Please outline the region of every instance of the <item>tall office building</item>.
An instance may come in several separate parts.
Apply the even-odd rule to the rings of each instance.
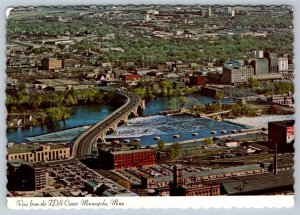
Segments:
[[[46,187],[46,167],[42,164],[31,164],[23,160],[19,159],[15,159],[7,162],[7,179],[8,177],[7,189],[10,191],[27,191],[40,190]]]
[[[264,57],[268,59],[269,61],[269,73],[278,73],[278,54],[274,52],[269,51],[265,51],[267,52],[264,52]]]
[[[260,58],[262,59],[253,59],[250,63],[250,65],[252,65],[254,69],[254,72],[257,77],[265,75],[268,75],[269,73],[269,63],[268,59],[264,58]]]

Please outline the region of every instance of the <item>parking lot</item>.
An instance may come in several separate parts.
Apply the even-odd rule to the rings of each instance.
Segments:
[[[83,186],[85,181],[91,179],[96,179],[101,178],[101,176],[96,174],[96,173],[89,169],[81,163],[78,163],[74,162],[76,163],[60,164],[54,165],[50,167],[50,176],[49,174],[50,187],[53,187],[57,189],[60,188],[65,188],[67,187],[72,188],[81,187]]]

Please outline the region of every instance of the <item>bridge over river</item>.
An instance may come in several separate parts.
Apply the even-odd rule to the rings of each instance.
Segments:
[[[144,101],[140,97],[133,93],[127,91],[109,87],[104,87],[100,89],[110,92],[116,93],[126,98],[127,99],[124,105],[123,105],[111,114],[104,119],[92,126],[78,137],[74,142],[73,147],[72,154],[70,159],[74,159],[76,158],[80,159],[87,155],[92,155],[92,148],[96,146],[96,144],[105,141],[106,134],[115,132],[118,126],[118,125],[122,124],[127,123],[129,117],[134,117],[138,116],[138,109],[144,109]]]

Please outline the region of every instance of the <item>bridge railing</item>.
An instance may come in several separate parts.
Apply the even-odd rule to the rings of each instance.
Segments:
[[[77,147],[78,143],[91,131],[95,129],[100,125],[106,121],[110,118],[112,117],[117,113],[121,111],[125,108],[130,104],[131,100],[130,96],[126,93],[122,92],[118,92],[118,94],[119,94],[126,97],[127,99],[126,103],[120,107],[112,113],[106,117],[102,120],[101,120],[97,123],[92,126],[83,133],[74,141],[72,153],[71,158],[72,160],[75,156],[75,154]],[[135,107],[136,109],[136,105],[135,105],[127,112],[131,112]],[[139,101],[138,100],[137,105],[139,105],[141,99],[138,97],[137,97]],[[114,122],[118,120],[119,120],[119,118],[115,120],[114,121]],[[103,130],[107,127],[106,125],[106,127],[101,130]],[[110,91],[107,89],[106,89],[106,90]],[[122,117],[121,115],[120,117]],[[93,140],[94,142],[94,139]]]

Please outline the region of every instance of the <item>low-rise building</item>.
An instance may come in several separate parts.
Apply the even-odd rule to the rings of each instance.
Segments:
[[[98,150],[100,162],[104,165],[101,166],[106,169],[112,169],[125,168],[137,166],[155,165],[156,161],[156,154],[155,150],[151,149],[136,149],[124,151],[113,151],[112,149],[108,150],[99,148]]]
[[[205,86],[206,84],[206,77],[204,76],[190,76],[189,78],[189,82],[190,86]]]
[[[208,96],[215,97],[219,94],[225,96],[226,93],[223,87],[211,86],[204,86],[202,87],[201,88],[200,93],[203,95]]]
[[[42,69],[46,70],[50,70],[61,69],[62,67],[62,60],[61,60],[54,58],[46,58],[42,59],[41,63],[42,65]]]
[[[183,176],[183,185],[184,185],[197,182],[204,182],[209,181],[234,177],[239,176],[252,175],[264,173],[267,171],[264,167],[259,164],[254,164],[250,165],[245,165],[239,166],[220,169],[213,169],[205,171],[195,172],[184,172],[182,178]],[[149,189],[153,189],[168,186],[171,181],[172,181],[173,177],[172,175],[162,176],[157,177],[144,174],[141,178],[141,186],[144,188]]]
[[[68,159],[70,156],[70,148],[67,146],[60,144],[15,144],[7,148],[8,153],[7,158],[8,161],[16,159],[22,159],[28,162],[39,162],[44,161],[63,160]]]
[[[267,100],[269,103],[274,104],[274,103],[277,104],[284,104],[286,105],[295,103],[293,101],[293,96],[291,95],[273,95],[269,97],[268,96]]]
[[[124,74],[120,74],[120,78],[124,81],[138,81],[142,78],[140,76],[135,74],[129,73],[122,73]]]
[[[277,175],[271,174],[271,173],[263,175],[257,175],[246,177],[239,177],[228,179],[222,182],[221,183],[221,195],[264,195],[293,194],[294,190],[293,188],[294,184],[293,171],[285,171]]]
[[[173,180],[170,184],[170,195],[173,196],[213,196],[220,195],[220,185],[218,184],[213,184],[209,185],[204,183],[200,181],[196,182],[197,181],[188,183],[184,179],[182,167],[181,165],[174,165],[173,170]]]

